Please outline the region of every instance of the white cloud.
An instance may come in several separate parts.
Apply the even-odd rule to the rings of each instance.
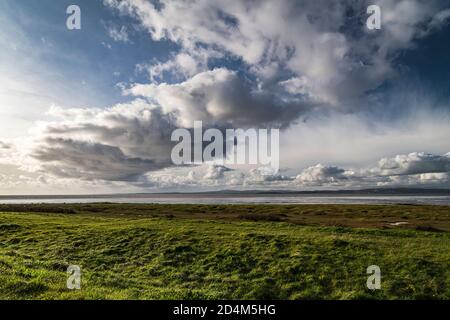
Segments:
[[[443,173],[450,172],[450,153],[441,156],[422,152],[416,152],[405,155],[398,155],[393,158],[384,158],[379,161],[379,167],[382,175],[409,175],[422,174]],[[433,174],[429,177],[435,177]]]
[[[424,167],[420,175],[411,170],[411,174],[381,173],[383,160],[378,166],[370,166],[359,169],[346,169],[331,165],[325,165],[319,164],[306,168],[294,176],[284,175],[276,175],[272,176],[262,175],[258,169],[244,169],[238,167],[232,170],[222,166],[206,165],[194,167],[175,167],[149,173],[141,181],[143,185],[151,188],[169,190],[179,189],[195,191],[217,189],[243,189],[302,190],[339,188],[344,189],[351,189],[381,187],[449,187],[450,183],[449,176],[450,171],[437,173],[433,172],[434,168],[428,168],[432,172],[427,172]],[[410,155],[399,155],[393,158],[398,159],[412,156]],[[429,158],[447,157],[448,156],[428,155]]]
[[[105,3],[137,18],[150,34],[153,40],[170,40],[182,46],[182,55],[191,55],[192,59],[204,61],[205,57],[196,57],[196,53],[200,48],[219,49],[231,56],[241,58],[261,81],[265,83],[284,74],[293,74],[292,79],[305,79],[309,86],[301,86],[300,94],[307,89],[308,95],[335,106],[341,102],[361,95],[368,90],[376,88],[394,74],[392,59],[397,51],[413,47],[415,39],[425,35],[424,31],[442,24],[447,17],[446,10],[435,0],[425,2],[417,0],[406,0],[346,1],[332,2],[324,0],[305,1],[235,1],[203,0],[191,2],[179,1],[165,2],[158,6],[143,0],[104,0]],[[370,32],[365,27],[366,11],[368,4],[379,4],[382,9],[383,24],[381,32]],[[344,32],[349,8],[353,10],[360,23],[350,32]],[[179,64],[173,61],[163,65],[167,69]],[[194,72],[194,63],[190,61],[191,76]],[[366,36],[357,36],[358,33]]]
[[[280,100],[275,93],[252,91],[248,84],[234,71],[223,68],[219,68],[203,72],[179,84],[135,84],[125,92],[132,95],[144,97],[156,103],[166,113],[172,112],[176,114],[180,124],[185,127],[193,127],[193,120],[201,120],[209,124],[214,124],[218,125],[231,124],[236,128],[242,127],[271,125],[275,127],[282,127],[288,125],[301,113],[310,108],[308,104],[301,102],[288,102]]]
[[[208,165],[206,173],[203,178],[206,179],[215,180],[223,178],[225,172],[231,171],[231,169],[224,166],[218,165]]]
[[[119,42],[129,42],[129,38],[127,30],[128,29],[124,26],[120,27],[122,28],[113,27],[109,27],[108,30],[108,34],[114,41]]]
[[[325,166],[321,164],[317,164],[316,166],[313,166],[306,169],[296,177],[297,182],[308,185],[309,184],[315,185],[334,184],[340,183],[343,180],[348,180],[345,170],[334,166]]]
[[[157,82],[163,79],[166,75],[170,75],[179,80],[185,80],[197,74],[208,70],[208,61],[212,58],[219,58],[223,56],[218,51],[203,49],[205,48],[199,48],[192,53],[180,52],[172,56],[172,58],[164,62],[160,62],[147,64],[142,64],[138,65],[138,69],[147,71],[152,82]]]

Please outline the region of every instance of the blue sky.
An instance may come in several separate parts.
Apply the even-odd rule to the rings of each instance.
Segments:
[[[86,105],[107,106],[123,100],[120,90],[114,86],[119,82],[142,81],[145,75],[135,72],[137,64],[166,57],[174,45],[164,41],[155,42],[150,40],[149,34],[132,29],[137,26],[131,19],[115,13],[104,6],[101,1],[59,1],[45,0],[37,2],[30,0],[18,1],[6,0],[1,3],[1,24],[9,26],[2,31],[9,44],[7,55],[17,63],[21,64],[19,57],[25,57],[27,63],[19,72],[23,75],[29,73],[44,73],[40,80],[50,84],[59,91],[57,95],[53,93],[52,97],[74,106]],[[66,8],[71,4],[79,4],[82,9],[82,29],[70,31],[66,28]],[[120,25],[127,25],[129,31],[129,42],[114,41],[108,34],[108,29]]]
[[[227,5],[218,1],[195,1],[188,5],[177,0],[158,3],[144,0],[66,1],[3,0],[0,4],[0,93],[0,145],[10,146],[0,162],[0,173],[5,181],[13,181],[18,174],[25,180],[11,192],[31,192],[37,185],[51,192],[77,180],[79,190],[148,190],[221,187],[226,188],[256,187],[285,188],[328,187],[333,188],[396,185],[447,186],[448,182],[447,162],[450,110],[450,44],[450,10],[445,1],[410,1],[376,0],[382,10],[383,21],[381,31],[365,29],[367,2],[338,1],[332,4],[326,1],[262,1],[258,3],[232,1]],[[281,154],[284,175],[267,182],[253,171],[229,170],[213,167],[195,168],[192,172],[171,166],[163,154],[169,150],[166,133],[173,129],[170,117],[181,127],[187,127],[195,120],[201,120],[209,127],[278,127],[282,129]],[[82,30],[67,30],[65,9],[72,4],[80,5]],[[159,163],[155,166],[130,167],[130,159],[140,159],[141,163]],[[126,179],[115,179],[110,170],[124,170]],[[431,168],[436,162],[439,169],[416,171],[416,167]],[[196,174],[203,179],[188,179]]]

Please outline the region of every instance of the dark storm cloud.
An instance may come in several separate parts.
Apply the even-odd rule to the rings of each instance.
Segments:
[[[45,141],[48,146],[43,146],[39,150],[35,150],[32,156],[42,162],[42,168],[47,172],[65,178],[80,178],[90,180],[134,181],[146,172],[162,168],[168,164],[164,163],[158,163],[154,160],[128,157],[124,154],[120,148],[98,143],[92,143],[61,138],[57,139],[47,138]]]
[[[40,161],[44,169],[58,176],[86,179],[121,180],[135,180],[146,172],[163,168],[172,165],[170,155],[173,144],[170,139],[172,131],[175,128],[169,116],[161,114],[159,109],[146,104],[141,101],[136,101],[130,104],[120,105],[106,110],[94,109],[89,110],[81,109],[63,110],[55,107],[51,112],[54,116],[61,117],[61,121],[48,123],[42,128],[35,148],[32,157]]]
[[[144,97],[160,106],[165,112],[172,113],[178,118],[180,124],[186,127],[192,127],[194,121],[203,120],[205,124],[222,126],[227,124],[234,128],[245,127],[274,127],[285,128],[307,110],[313,109],[314,103],[298,99],[285,100],[275,92],[267,91],[255,91],[233,71],[222,68],[200,73],[184,82],[178,84],[170,85],[164,83],[160,84],[134,85],[127,92],[132,95]]]

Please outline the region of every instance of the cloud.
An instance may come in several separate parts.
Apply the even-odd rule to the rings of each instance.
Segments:
[[[174,167],[166,168],[162,170],[154,171],[148,173],[138,182],[142,187],[149,188],[153,188],[159,190],[179,190],[184,191],[188,188],[193,191],[200,190],[207,190],[214,187],[237,186],[242,185],[243,174],[225,166],[204,164],[199,166],[189,167]]]
[[[12,145],[9,143],[5,143],[7,142],[0,141],[0,149],[4,150],[8,150],[12,148]]]
[[[448,138],[450,134],[450,114],[442,110],[431,111],[426,103],[422,103],[419,98],[417,104],[413,103],[409,99],[399,101],[388,108],[393,110],[393,114],[383,110],[378,110],[383,118],[361,112],[350,114],[332,113],[328,115],[312,114],[305,115],[304,120],[282,132],[280,136],[280,166],[292,168],[292,172],[319,163],[336,165],[343,168],[351,167],[356,168],[371,166],[376,163],[382,158],[392,158],[399,154],[408,154],[417,150],[423,150],[433,154],[445,154],[448,150]],[[417,99],[415,95],[410,94],[411,100]]]
[[[208,61],[212,58],[218,58],[223,57],[221,53],[214,50],[202,48],[199,48],[192,53],[182,52],[172,55],[171,58],[164,62],[160,62],[143,64],[138,64],[138,70],[143,71],[141,70],[147,71],[151,81],[155,83],[164,79],[168,74],[177,80],[185,80],[197,74],[208,70]]]
[[[348,179],[347,175],[345,170],[334,166],[325,166],[321,164],[317,164],[316,166],[309,167],[296,177],[296,181],[302,184],[322,185],[325,184],[335,184]]]
[[[107,31],[108,31],[108,34],[114,41],[119,42],[129,42],[129,38],[127,30],[128,29],[124,26],[123,25],[120,29],[115,27],[109,27]]]
[[[398,186],[429,187],[436,187],[449,188],[450,186],[449,173],[425,173],[423,174],[395,176],[390,176],[385,179],[380,179],[376,186],[384,187],[389,186],[394,187]]]
[[[450,171],[449,163],[450,153],[439,155],[416,152],[381,159],[376,165],[361,168],[343,167],[330,164],[319,164],[308,167],[295,174],[262,175],[261,170],[257,168],[249,169],[238,165],[231,168],[219,165],[181,166],[174,166],[149,153],[144,157],[138,157],[121,147],[108,144],[89,141],[89,134],[78,137],[68,138],[60,131],[56,134],[54,130],[45,131],[51,124],[47,123],[39,131],[48,133],[38,137],[37,141],[28,157],[35,162],[35,166],[24,166],[13,175],[1,174],[2,188],[8,187],[7,193],[18,188],[35,193],[31,187],[48,190],[58,193],[72,193],[76,190],[122,190],[126,192],[159,191],[201,191],[221,189],[249,189],[302,190],[339,188],[344,189],[409,186],[414,187],[450,187],[449,175]],[[97,114],[90,122],[100,121]],[[24,158],[13,161],[25,164]],[[55,129],[54,122],[51,126]]]
[[[444,172],[433,172],[434,168],[425,166],[420,174],[413,170],[408,174],[397,175],[397,172],[381,173],[381,164],[358,169],[354,168],[345,169],[334,165],[326,165],[318,164],[306,168],[294,176],[284,175],[262,175],[258,167],[249,170],[238,167],[231,169],[222,166],[210,165],[204,165],[193,167],[174,167],[148,173],[145,178],[140,180],[141,184],[147,188],[171,190],[182,190],[201,191],[215,189],[233,189],[292,190],[349,189],[371,188],[378,187],[415,187],[446,188],[450,187],[450,171]],[[407,157],[410,155],[397,155],[394,159]],[[431,158],[444,157],[448,156],[427,155]]]
[[[445,24],[449,22],[447,21],[450,17],[450,9],[445,9],[435,14],[431,21],[429,26],[429,30],[432,31],[435,29],[438,29],[445,25]]]
[[[49,115],[56,117],[58,121],[41,122],[34,130],[35,137],[31,154],[32,158],[38,160],[41,170],[46,171],[61,177],[69,177],[83,179],[96,179],[116,181],[133,181],[149,171],[163,168],[172,165],[170,155],[173,145],[170,139],[171,134],[175,127],[170,115],[162,114],[160,109],[141,100],[136,100],[131,103],[116,106],[106,109],[83,109],[79,108],[65,109],[54,107],[50,110]]]
[[[421,152],[415,152],[405,155],[398,155],[393,158],[384,158],[379,161],[379,167],[381,175],[411,175],[422,174],[443,173],[450,172],[450,152],[442,156]],[[435,175],[431,175],[430,177],[435,177]]]
[[[294,81],[301,78],[302,84],[295,92],[295,86],[289,86],[289,93],[309,96],[335,107],[343,107],[342,102],[355,99],[376,88],[395,75],[394,58],[399,51],[412,48],[416,40],[444,23],[447,17],[447,10],[441,1],[397,0],[351,1],[330,2],[326,0],[280,1],[197,1],[193,2],[171,1],[159,5],[143,0],[104,0],[106,4],[136,18],[149,33],[154,41],[168,40],[181,45],[183,56],[190,55],[192,59],[204,62],[209,57],[195,55],[198,50],[210,49],[212,53],[218,50],[229,56],[240,58],[262,87],[271,90],[273,82]],[[383,24],[381,30],[375,32],[367,30],[365,22],[367,18],[366,9],[371,4],[379,5],[382,9]],[[196,63],[189,61],[190,76],[194,73]],[[163,68],[174,68],[176,59]]]
[[[232,171],[231,169],[224,166],[218,165],[209,165],[207,169],[206,173],[203,178],[206,179],[214,180],[223,178],[225,172]]]
[[[60,177],[69,178],[79,178],[89,180],[133,181],[137,180],[144,173],[164,167],[164,164],[158,163],[152,159],[132,158],[126,156],[120,148],[103,144],[80,141],[70,139],[54,138],[47,138],[45,141],[46,145],[41,145],[32,155],[32,157],[42,162],[42,170]]]
[[[313,106],[301,101],[284,101],[275,93],[269,92],[253,91],[250,86],[233,71],[223,68],[218,68],[213,70],[202,72],[181,83],[175,84],[135,84],[125,92],[135,96],[144,97],[158,105],[166,113],[174,113],[182,126],[187,127],[192,127],[195,120],[201,120],[210,125],[231,125],[235,128],[256,126],[261,127],[269,126],[276,127],[286,127],[303,112]]]

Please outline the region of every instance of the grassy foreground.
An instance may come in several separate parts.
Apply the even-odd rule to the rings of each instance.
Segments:
[[[372,299],[450,299],[450,208],[433,206],[281,205],[139,205],[86,204],[82,205],[0,205],[0,299]],[[370,265],[379,265],[382,274],[381,290],[371,291],[366,288],[366,268]],[[82,290],[67,290],[67,267],[72,264],[82,266]]]

